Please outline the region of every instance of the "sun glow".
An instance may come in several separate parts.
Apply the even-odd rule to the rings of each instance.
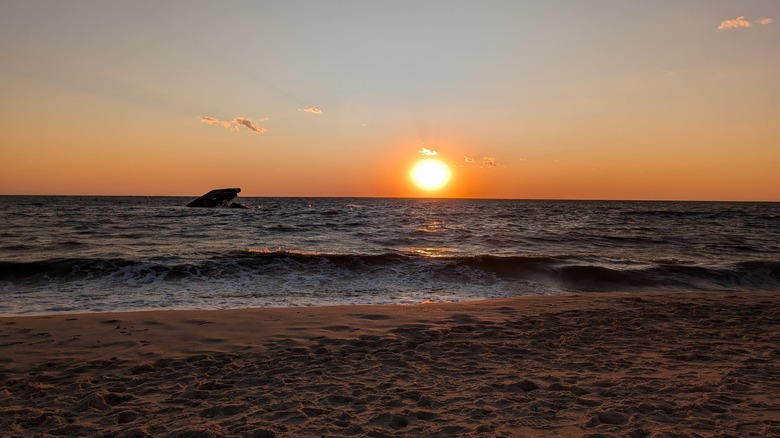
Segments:
[[[417,162],[412,168],[410,172],[410,176],[415,185],[424,190],[432,191],[440,189],[448,183],[451,177],[451,172],[448,166],[443,162],[437,159],[429,158]]]

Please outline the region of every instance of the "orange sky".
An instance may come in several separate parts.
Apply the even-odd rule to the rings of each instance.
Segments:
[[[4,61],[0,67],[0,194],[197,195],[216,187],[242,187],[242,196],[346,196],[391,197],[425,196],[495,198],[743,200],[780,200],[780,57],[776,57],[780,31],[780,2],[769,0],[746,3],[725,0],[652,3],[605,1],[587,2],[409,2],[389,4],[351,1],[325,5],[320,2],[253,2],[239,8],[171,1],[152,8],[142,3],[3,2],[0,6],[0,47]],[[407,174],[425,146],[453,169],[452,183],[438,192],[424,192],[412,184]]]

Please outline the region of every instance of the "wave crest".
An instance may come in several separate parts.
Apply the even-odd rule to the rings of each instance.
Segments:
[[[704,266],[668,261],[641,265],[627,261],[621,263],[599,264],[587,263],[573,256],[540,256],[534,257],[485,255],[428,257],[418,254],[387,253],[381,254],[327,254],[278,251],[237,251],[194,263],[183,261],[73,258],[44,260],[31,262],[0,262],[0,281],[20,285],[39,285],[110,280],[122,284],[147,284],[157,282],[187,282],[229,281],[233,279],[256,279],[259,286],[266,280],[300,279],[310,276],[326,280],[330,278],[352,291],[364,289],[366,284],[383,284],[394,288],[415,287],[414,277],[425,278],[434,287],[447,287],[458,282],[460,287],[468,288],[470,282],[485,282],[500,283],[504,289],[522,294],[517,285],[524,282],[532,282],[563,291],[624,291],[658,289],[691,290],[725,290],[740,289],[773,290],[780,288],[780,261],[755,260],[726,265]]]

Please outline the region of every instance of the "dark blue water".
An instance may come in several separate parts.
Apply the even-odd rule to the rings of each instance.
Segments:
[[[780,203],[635,202],[290,198],[240,198],[250,209],[195,209],[183,207],[191,198],[159,197],[3,197],[0,201],[0,314],[185,308],[222,308],[370,303],[411,303],[591,291],[690,290],[780,290]]]

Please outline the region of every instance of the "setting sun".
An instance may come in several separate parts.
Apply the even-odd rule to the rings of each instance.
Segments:
[[[422,189],[431,191],[440,189],[448,183],[451,177],[451,173],[449,167],[441,161],[433,158],[428,158],[417,162],[412,168],[410,172],[410,176],[415,185]]]

